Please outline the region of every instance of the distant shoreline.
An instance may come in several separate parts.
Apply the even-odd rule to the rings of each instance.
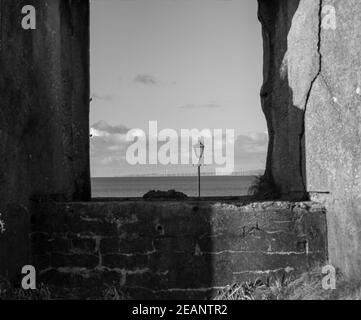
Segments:
[[[90,177],[93,179],[101,179],[110,178],[108,179],[115,178],[156,178],[177,177],[195,177],[198,175],[196,174],[169,174],[165,175],[155,174],[149,174],[147,175],[129,175],[121,176],[103,177],[105,176]],[[207,173],[201,174],[202,177],[251,177],[258,176],[263,174],[263,170],[259,172],[251,173],[247,173],[243,174],[239,173],[230,175],[219,175]]]
[[[96,177],[92,178],[92,197],[141,197],[151,190],[159,190],[163,191],[174,190],[184,193],[189,197],[198,196],[198,180],[197,176],[171,176],[144,176],[110,177]],[[257,176],[206,176],[201,176],[201,195],[206,197],[223,196],[236,196],[247,195],[249,188],[255,180]]]

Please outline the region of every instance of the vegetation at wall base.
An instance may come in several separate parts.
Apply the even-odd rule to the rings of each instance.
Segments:
[[[341,273],[337,273],[336,290],[325,290],[322,286],[322,280],[324,276],[321,271],[321,267],[316,267],[309,271],[297,276],[293,275],[288,276],[281,279],[275,279],[269,283],[259,280],[242,283],[236,283],[221,290],[215,298],[215,300],[361,300],[361,281],[353,281],[345,278]]]
[[[213,300],[319,300],[361,300],[361,281],[353,281],[346,278],[338,272],[336,286],[336,290],[324,290],[322,287],[322,280],[324,276],[321,272],[321,267],[319,266],[307,272],[297,275],[291,274],[285,277],[265,280],[258,279],[258,280],[240,283],[235,283],[219,291]],[[88,292],[81,289],[83,288],[68,289],[53,287],[48,287],[44,284],[40,284],[37,290],[31,290],[27,291],[14,287],[4,279],[0,278],[0,300],[85,300],[89,299],[94,300],[132,300],[130,296],[123,292],[121,288],[117,288],[113,286],[107,286],[104,290],[100,290],[98,295],[93,296],[88,296]]]

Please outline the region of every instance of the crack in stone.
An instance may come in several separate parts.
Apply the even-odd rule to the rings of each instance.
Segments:
[[[254,274],[259,275],[275,273],[282,271],[286,271],[284,272],[289,273],[296,270],[292,267],[288,266],[285,268],[281,268],[270,270],[250,270],[235,272],[233,272],[233,275],[250,274]]]
[[[245,250],[236,251],[234,250],[222,250],[224,251],[214,252],[203,252],[205,251],[201,252],[206,255],[212,255],[233,254],[254,254],[275,255],[296,255],[315,254],[320,253],[322,252],[318,250],[316,251],[307,251],[309,250],[303,251],[290,251],[286,252],[280,251],[265,251]]]
[[[307,183],[304,175],[303,168],[303,161],[305,161],[303,154],[303,147],[302,142],[305,138],[305,126],[306,114],[309,101],[314,84],[318,78],[321,74],[322,70],[322,61],[321,44],[322,22],[322,18],[323,0],[319,0],[319,6],[318,17],[319,21],[318,26],[318,36],[317,51],[319,58],[319,64],[317,73],[311,81],[309,89],[307,93],[303,114],[302,129],[300,135],[299,147],[300,165],[299,163],[300,168],[300,172],[301,180],[304,190],[307,191]]]
[[[155,290],[147,287],[139,286],[124,286],[124,288],[131,289],[137,289],[144,290],[150,292],[154,294],[165,293],[170,292],[174,293],[175,292],[206,292],[214,290],[222,290],[228,287],[226,286],[218,286],[210,287],[190,288],[177,288],[161,289]]]

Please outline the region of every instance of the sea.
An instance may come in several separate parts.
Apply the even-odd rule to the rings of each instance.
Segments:
[[[158,190],[163,191],[174,190],[182,192],[191,197],[198,196],[198,176],[163,176],[159,177],[151,176],[144,177],[120,177],[92,178],[92,194],[93,198],[106,197],[141,197],[150,190]],[[201,176],[201,196],[205,197],[232,196],[243,196],[248,195],[248,189],[255,180],[255,176]]]

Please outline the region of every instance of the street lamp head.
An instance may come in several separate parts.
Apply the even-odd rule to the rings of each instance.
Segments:
[[[204,151],[205,147],[203,143],[199,139],[199,142],[195,145],[193,147],[196,155],[198,159],[198,165],[200,165],[202,160],[204,156]]]
[[[200,199],[201,193],[201,180],[200,182],[201,176],[201,170],[202,160],[204,156],[204,151],[205,147],[201,140],[199,140],[198,144],[197,144],[193,146],[194,148],[195,153],[198,159],[198,166],[197,164],[198,170],[198,196]]]

